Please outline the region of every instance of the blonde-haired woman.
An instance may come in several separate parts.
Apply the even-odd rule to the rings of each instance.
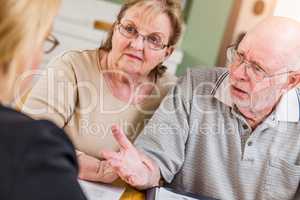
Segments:
[[[37,119],[45,118],[52,120],[59,126],[65,129],[74,143],[77,150],[80,169],[79,178],[87,180],[105,182],[111,182],[118,177],[112,170],[105,161],[101,161],[100,150],[106,149],[117,151],[119,147],[111,134],[110,127],[115,124],[121,126],[126,132],[131,141],[135,139],[148,121],[170,88],[176,81],[176,77],[166,72],[166,68],[162,64],[172,53],[181,35],[182,25],[180,0],[131,0],[124,3],[115,22],[112,27],[107,39],[99,49],[66,52],[50,63],[47,72],[33,88],[22,110]]]
[[[0,155],[1,159],[0,172],[0,199],[22,199],[39,200],[68,199],[83,200],[85,198],[77,182],[77,172],[76,159],[72,145],[66,136],[63,131],[50,122],[46,121],[36,121],[6,106],[12,102],[14,90],[14,86],[18,78],[25,70],[38,65],[41,59],[43,52],[43,45],[45,40],[50,40],[49,36],[51,31],[52,21],[57,12],[59,4],[59,0],[0,0],[0,100]]]

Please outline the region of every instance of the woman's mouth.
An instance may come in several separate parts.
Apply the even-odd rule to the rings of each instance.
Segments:
[[[139,56],[134,54],[126,53],[125,55],[131,59],[142,61],[143,61],[143,58]]]

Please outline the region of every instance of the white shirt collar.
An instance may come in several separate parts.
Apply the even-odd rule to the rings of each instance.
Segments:
[[[300,89],[298,88],[294,88],[283,95],[280,101],[277,105],[274,111],[275,118],[279,121],[292,122],[299,122],[300,120]],[[226,105],[231,107],[234,105],[233,104],[230,93],[230,88],[228,72],[226,72],[222,75],[221,75],[217,81],[216,86],[213,90],[212,95],[217,99]]]

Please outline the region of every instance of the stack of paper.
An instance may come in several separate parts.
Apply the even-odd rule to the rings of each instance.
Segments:
[[[121,187],[117,187],[109,185],[98,183],[91,182],[80,180],[79,179],[79,183],[88,200],[119,200],[121,196],[125,190],[125,188]]]
[[[170,188],[160,187],[155,187],[147,191],[146,196],[146,200],[215,200],[215,199],[203,196],[185,192],[183,191],[175,190]]]

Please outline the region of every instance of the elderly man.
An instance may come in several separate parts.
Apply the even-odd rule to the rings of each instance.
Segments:
[[[190,72],[174,87],[136,141],[134,147],[117,127],[112,128],[113,134],[120,145],[120,149],[118,153],[103,151],[102,156],[107,159],[121,178],[130,184],[139,188],[146,188],[157,185],[162,177],[171,187],[220,199],[230,200],[279,199],[298,199],[300,174],[300,130],[299,113],[300,91],[296,88],[300,81],[300,27],[299,23],[290,19],[279,17],[270,17],[248,32],[239,45],[228,48],[228,71],[224,68],[217,68],[205,70],[197,70]]]

